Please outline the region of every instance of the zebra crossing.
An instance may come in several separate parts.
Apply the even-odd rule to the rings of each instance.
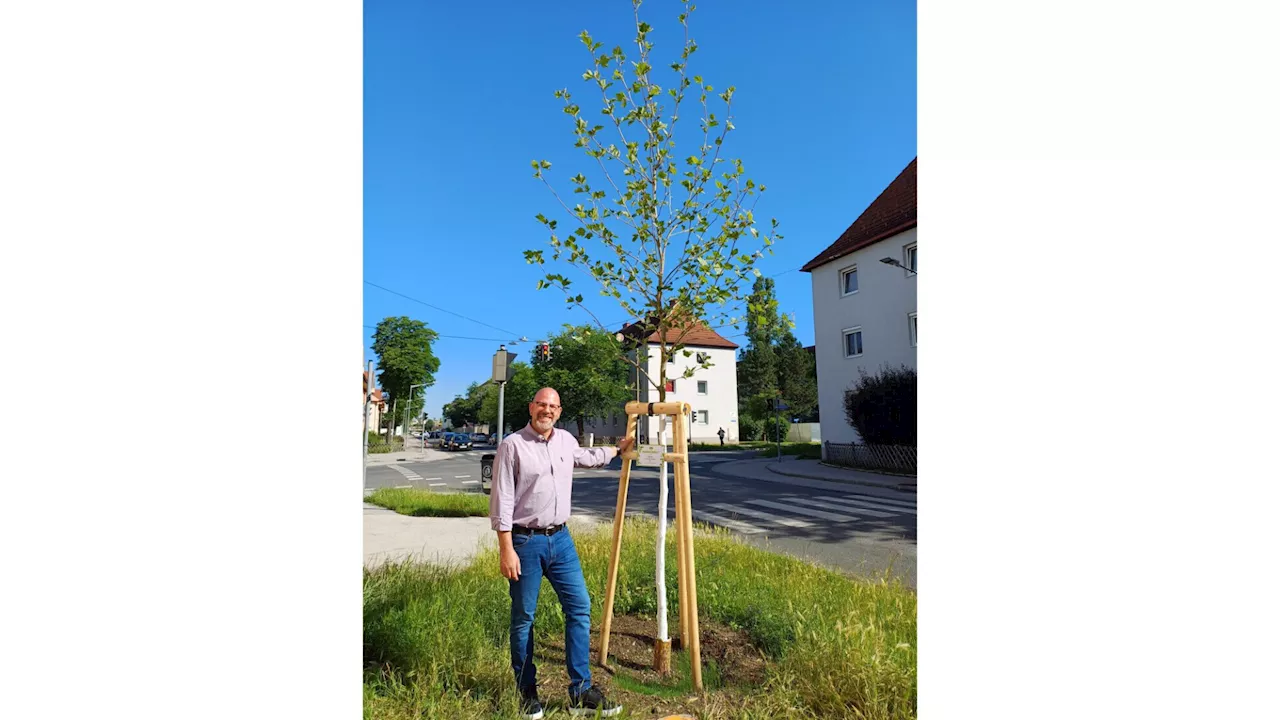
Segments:
[[[838,496],[826,495],[812,498],[788,495],[770,499],[745,500],[740,503],[711,503],[702,508],[694,504],[693,517],[697,521],[726,528],[742,534],[761,534],[786,528],[797,529],[811,529],[829,523],[854,523],[867,518],[883,519],[903,515],[916,515],[915,502],[869,495],[847,494]],[[652,511],[631,510],[628,515],[653,515]],[[669,508],[669,517],[674,518],[674,508]]]
[[[422,476],[410,469],[409,468],[393,464],[388,466],[403,476],[412,484],[406,485],[402,485],[394,486],[398,489],[408,488],[413,487],[412,483],[416,481],[420,482],[423,480]]]

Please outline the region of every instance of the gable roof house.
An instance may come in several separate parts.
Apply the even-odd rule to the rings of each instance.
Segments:
[[[670,402],[688,402],[694,410],[689,435],[692,442],[719,443],[718,429],[725,429],[725,443],[736,443],[738,439],[736,356],[737,345],[720,335],[700,321],[694,321],[683,338],[684,349],[692,353],[688,358],[678,351],[668,362],[666,400]],[[653,378],[658,378],[660,361],[657,345],[661,340],[658,329],[651,323],[643,321],[622,326],[620,333],[627,344],[634,344],[645,338],[651,343],[646,371]],[[621,407],[618,412],[602,418],[590,418],[584,430],[599,437],[621,437],[625,432],[627,418]],[[635,400],[643,402],[657,402],[659,394],[646,379],[636,382],[637,371],[631,367],[629,380]],[[657,442],[657,420],[641,416],[636,435],[653,443]],[[666,333],[669,342],[673,343],[681,336],[681,329],[668,329]],[[712,365],[708,368],[698,368],[699,356],[705,356]],[[683,378],[685,369],[695,368],[692,378]],[[665,439],[669,445],[674,438],[669,429]],[[634,360],[639,349],[633,349],[627,354]]]
[[[873,374],[885,364],[916,368],[917,159],[913,159],[901,172],[832,244],[803,266],[802,271],[810,273],[814,308],[815,353],[822,440],[837,443],[859,442],[857,432],[846,420],[844,405],[845,392],[858,380],[860,370]]]

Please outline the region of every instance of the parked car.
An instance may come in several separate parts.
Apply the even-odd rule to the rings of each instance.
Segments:
[[[482,433],[473,433],[470,437],[473,444],[489,444],[489,435]]]
[[[471,450],[473,443],[469,434],[463,433],[449,433],[442,441],[442,447],[449,450]]]

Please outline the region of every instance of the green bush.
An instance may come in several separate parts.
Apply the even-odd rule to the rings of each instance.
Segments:
[[[760,440],[762,431],[764,426],[762,422],[756,418],[745,416],[740,416],[739,421],[739,437],[741,441],[749,441]]]
[[[874,376],[862,371],[859,381],[845,393],[845,410],[847,422],[856,430],[865,444],[878,445],[916,446],[916,380],[916,372],[904,365],[896,369],[886,365]]]

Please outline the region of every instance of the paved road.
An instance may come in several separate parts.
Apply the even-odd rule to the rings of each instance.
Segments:
[[[690,460],[692,502],[696,521],[726,528],[753,544],[805,558],[862,576],[879,576],[888,572],[914,588],[916,568],[916,494],[880,488],[796,478],[773,474],[757,463],[751,466],[750,478],[717,470],[722,463],[754,457],[754,452],[741,453],[694,453]],[[480,447],[472,451],[460,451],[446,458],[424,463],[408,462],[368,469],[367,487],[424,487],[442,491],[480,492],[480,457],[493,448]],[[616,460],[607,468],[575,471],[573,500],[574,514],[589,514],[606,521],[613,519],[621,460]],[[627,502],[628,514],[657,515],[658,469],[634,467]],[[674,510],[669,490],[668,516],[674,518]]]

